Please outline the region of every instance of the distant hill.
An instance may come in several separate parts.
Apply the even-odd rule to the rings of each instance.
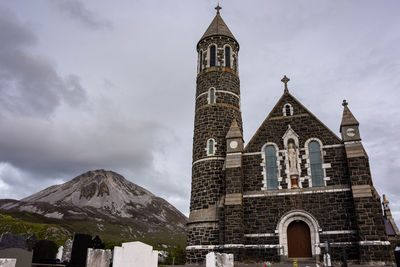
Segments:
[[[87,172],[63,184],[52,186],[19,201],[7,199],[0,200],[0,232],[12,231],[20,233],[25,232],[34,232],[41,236],[53,237],[57,243],[61,244],[75,232],[98,235],[106,242],[118,243],[123,241],[140,240],[157,246],[157,244],[178,245],[184,246],[185,240],[185,233],[187,218],[173,206],[165,200],[155,195],[143,188],[127,180],[116,172],[101,170]]]

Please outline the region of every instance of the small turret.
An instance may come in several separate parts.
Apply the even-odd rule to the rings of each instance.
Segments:
[[[354,141],[360,141],[361,139],[359,131],[359,123],[354,116],[348,107],[348,102],[344,99],[342,104],[344,107],[341,125],[340,126],[340,131],[342,136],[342,140],[345,142]]]
[[[386,197],[387,196],[383,195],[383,199],[382,204],[384,213],[384,217],[386,234],[391,236],[398,235],[399,235],[399,230],[392,216],[391,211],[389,206],[389,202]]]

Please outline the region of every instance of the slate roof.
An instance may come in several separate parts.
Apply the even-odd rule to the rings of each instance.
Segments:
[[[222,18],[218,12],[209,26],[206,31],[203,35],[201,39],[212,36],[226,36],[231,38],[235,40],[236,42],[236,39],[235,38]]]

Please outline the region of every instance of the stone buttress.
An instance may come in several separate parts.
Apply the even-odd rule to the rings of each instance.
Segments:
[[[219,14],[219,7],[217,7],[217,14],[197,45],[198,59],[198,66],[193,145],[192,181],[190,211],[187,238],[186,258],[188,264],[203,263],[208,252],[213,251],[221,251],[224,243],[224,201],[226,192],[225,181],[225,171],[224,167],[227,154],[226,137],[233,121],[236,120],[238,127],[242,133],[242,123],[240,107],[240,83],[238,73],[238,57],[239,45]],[[228,229],[232,226],[227,225]]]

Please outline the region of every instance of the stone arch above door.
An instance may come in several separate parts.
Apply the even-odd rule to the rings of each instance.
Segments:
[[[314,216],[307,212],[303,210],[293,210],[283,215],[279,221],[277,225],[276,231],[279,235],[280,254],[283,256],[288,257],[288,246],[287,229],[290,223],[297,220],[302,221],[306,223],[310,229],[311,239],[311,249],[313,258],[314,257],[321,254],[321,250],[319,246],[320,242],[319,233],[321,230],[317,221]]]

